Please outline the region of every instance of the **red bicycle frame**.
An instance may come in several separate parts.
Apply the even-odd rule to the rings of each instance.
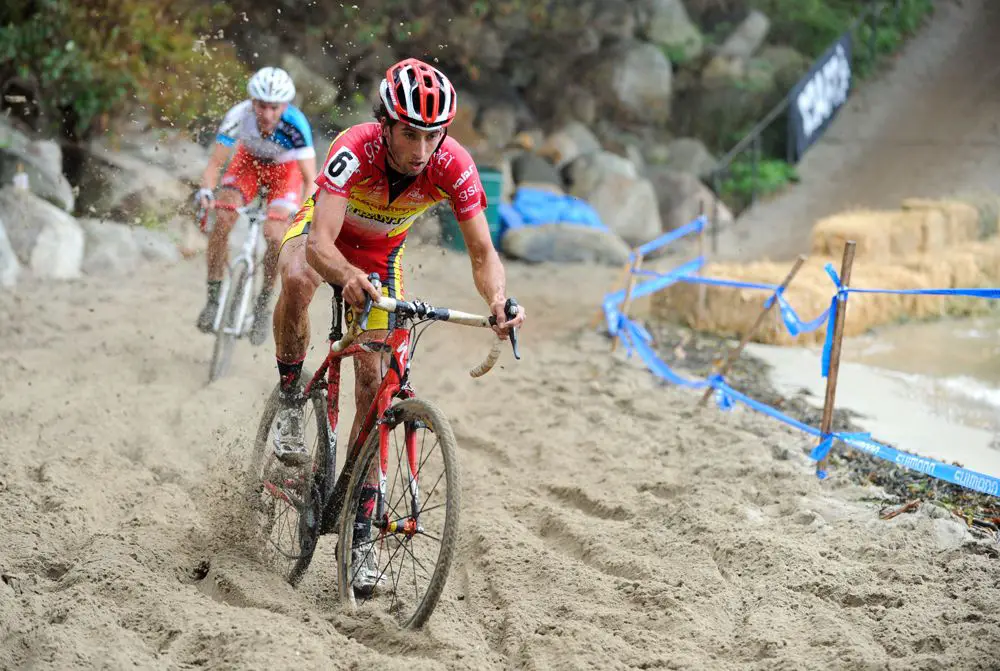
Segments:
[[[327,504],[323,506],[321,533],[332,531],[339,515],[348,481],[344,476],[352,473],[357,457],[378,420],[390,407],[395,398],[411,398],[415,395],[408,383],[410,344],[410,332],[408,328],[397,327],[391,330],[385,339],[352,344],[340,352],[333,351],[332,345],[340,337],[330,337],[331,349],[323,363],[304,388],[303,395],[307,398],[317,386],[325,382],[327,397],[326,407],[329,437],[331,442],[330,459],[336,460],[337,429],[339,420],[339,400],[341,377],[341,365],[344,359],[363,353],[389,352],[389,365],[373,401],[367,410],[356,438],[350,448],[344,470],[338,479]],[[394,523],[384,519],[384,508],[386,476],[388,469],[388,447],[389,427],[379,424],[379,460],[378,485],[381,495],[377,500],[378,509],[372,519],[377,525],[383,520],[387,526]],[[407,430],[405,444],[409,469],[412,504],[418,506],[417,473],[418,467],[415,433]],[[411,517],[401,521],[404,528],[391,530],[410,534],[416,531],[416,521]],[[412,507],[414,514],[420,508]]]

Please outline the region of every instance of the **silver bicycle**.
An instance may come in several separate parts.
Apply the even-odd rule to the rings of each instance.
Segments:
[[[262,260],[262,223],[266,215],[265,198],[259,198],[236,211],[238,215],[244,215],[248,222],[247,233],[240,252],[231,259],[219,294],[216,315],[212,330],[216,336],[209,374],[209,383],[216,381],[228,372],[235,341],[249,334],[254,324],[255,312],[252,306],[254,297],[263,281],[261,274],[257,272]]]

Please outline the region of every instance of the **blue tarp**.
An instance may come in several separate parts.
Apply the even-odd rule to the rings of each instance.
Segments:
[[[522,187],[517,190],[512,204],[500,204],[501,236],[509,229],[557,223],[572,224],[608,231],[610,230],[601,220],[595,209],[585,201],[573,196],[556,194],[540,189]]]

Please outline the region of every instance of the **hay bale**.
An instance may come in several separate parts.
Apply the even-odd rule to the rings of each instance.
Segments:
[[[955,195],[955,201],[971,206],[977,211],[978,217],[976,237],[982,239],[990,238],[996,235],[1000,229],[1000,196],[994,193],[986,192],[972,192]]]
[[[891,256],[891,231],[894,212],[858,209],[823,218],[814,225],[812,232],[812,254],[823,257],[840,257],[847,241],[853,239],[856,243],[856,258],[865,258],[879,260],[888,260]]]
[[[921,251],[927,252],[938,251],[949,245],[954,245],[976,240],[980,238],[980,212],[972,204],[958,200],[938,200],[915,198],[910,198],[902,201],[901,205],[904,211],[936,211],[942,216],[944,239],[940,238],[940,231],[925,231],[925,240]]]

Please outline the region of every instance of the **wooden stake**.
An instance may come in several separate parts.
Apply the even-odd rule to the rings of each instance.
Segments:
[[[847,304],[847,294],[842,299],[838,297],[837,308],[833,326],[834,330],[831,347],[825,399],[821,423],[821,433],[824,438],[831,433],[840,360]],[[855,255],[856,241],[848,240],[845,246],[840,276],[842,288],[847,289],[850,285],[851,273]],[[826,470],[827,458],[823,458],[816,466],[817,474]]]
[[[751,327],[743,336],[738,345],[730,350],[723,364],[712,372],[725,376],[736,361],[745,347],[756,333],[770,312],[779,301],[773,299],[768,306],[764,307]],[[780,291],[784,291],[789,285],[801,268],[806,259],[806,255],[800,255],[796,260],[793,266],[780,285]],[[699,402],[699,406],[704,406],[715,390],[709,386]]]
[[[637,253],[633,264],[630,270],[624,298],[621,309],[621,314],[627,319],[633,290],[637,279],[636,273],[641,267],[643,260],[642,254]],[[611,352],[616,352],[619,337],[617,334],[612,342]]]
[[[626,262],[623,266],[618,279],[613,286],[611,292],[626,283],[634,263]],[[596,312],[594,317],[591,322],[590,329],[596,329],[605,318],[605,314],[603,309],[599,308]]]
[[[695,320],[695,325],[699,330],[705,322],[705,315],[707,288],[706,284],[699,284]],[[705,256],[705,222],[699,232],[698,241],[698,254],[700,258]],[[700,203],[700,211],[699,216],[704,216],[704,203]],[[704,265],[698,271],[698,276],[704,276]]]

